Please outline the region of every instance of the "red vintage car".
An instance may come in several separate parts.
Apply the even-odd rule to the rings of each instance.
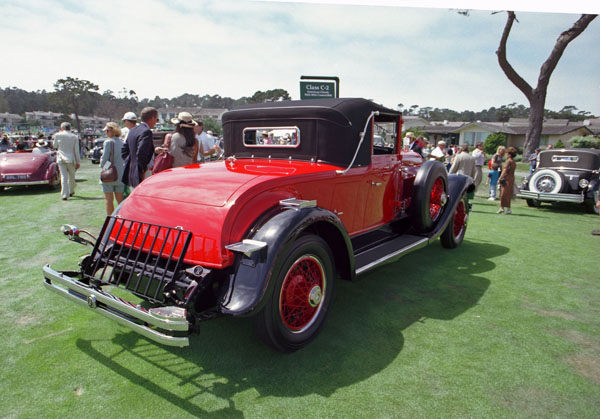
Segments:
[[[56,162],[56,151],[39,152],[30,150],[23,150],[21,151],[0,153],[0,191],[7,187],[39,185],[48,185],[53,188],[60,184],[59,168]]]
[[[44,274],[47,288],[118,322],[155,341],[174,346],[188,346],[190,332],[198,330],[202,321],[220,316],[254,316],[258,335],[279,351],[289,352],[303,347],[318,334],[332,305],[336,277],[350,281],[360,274],[424,246],[440,236],[444,247],[455,248],[464,239],[470,207],[466,194],[474,188],[470,177],[448,174],[438,161],[424,161],[419,154],[401,149],[402,114],[362,99],[324,99],[267,103],[230,111],[223,116],[226,160],[169,169],[145,180],[106,220],[96,243],[83,237],[77,227],[65,225],[62,231],[73,240],[95,244],[78,271],[56,271],[46,264]],[[106,286],[120,286],[146,301],[144,308],[103,291]],[[373,144],[373,136],[380,136],[385,141]]]

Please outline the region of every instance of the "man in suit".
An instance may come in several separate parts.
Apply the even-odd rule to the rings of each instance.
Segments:
[[[61,181],[61,196],[62,200],[66,200],[70,197],[74,195],[76,186],[75,175],[76,170],[80,168],[80,160],[79,139],[77,135],[71,133],[71,125],[67,121],[60,124],[60,132],[54,135],[54,145],[57,150],[57,163],[60,169]]]
[[[152,107],[147,107],[142,110],[141,115],[142,123],[130,129],[127,137],[127,141],[121,152],[124,163],[124,170],[122,180],[124,184],[135,187],[143,181],[145,173],[154,153],[154,148],[152,138],[152,129],[158,121],[158,113],[156,109]]]

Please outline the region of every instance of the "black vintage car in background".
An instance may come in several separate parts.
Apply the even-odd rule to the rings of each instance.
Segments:
[[[104,141],[108,139],[109,138],[103,137],[102,138],[98,138],[94,140],[92,148],[90,154],[90,158],[93,164],[98,164],[100,161],[102,156],[103,148]]]
[[[585,205],[588,211],[598,214],[598,209],[596,205],[599,199],[600,179],[600,150],[592,149],[552,149],[539,152],[536,170],[523,181],[523,185],[517,197],[525,199],[530,207],[539,207],[542,202],[564,202],[581,203]]]

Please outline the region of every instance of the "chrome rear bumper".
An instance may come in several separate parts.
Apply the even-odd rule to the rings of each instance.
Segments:
[[[91,287],[63,273],[53,270],[48,264],[43,267],[45,287],[72,301],[86,306],[93,311],[117,322],[152,340],[165,345],[180,347],[189,346],[189,340],[188,336],[175,336],[161,331],[189,333],[189,324],[185,316],[185,310],[175,307],[164,307],[160,309],[147,309],[112,295],[100,289]],[[162,315],[156,312],[163,310]]]
[[[521,190],[516,196],[519,198],[528,199],[534,199],[539,201],[558,202],[564,202],[583,203],[585,199],[583,194],[575,194],[553,193],[538,193],[530,191],[525,190]]]
[[[51,182],[48,180],[44,180],[40,181],[17,181],[11,182],[7,181],[3,182],[0,182],[0,186],[8,187],[17,186],[24,186],[41,185],[48,184]]]

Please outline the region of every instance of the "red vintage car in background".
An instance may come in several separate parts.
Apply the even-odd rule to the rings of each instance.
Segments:
[[[30,150],[20,150],[22,151],[0,153],[0,191],[7,187],[41,185],[47,185],[52,188],[60,184],[60,178],[59,169],[56,160],[56,151],[39,152]]]
[[[60,271],[44,266],[45,287],[114,320],[155,341],[174,346],[188,346],[190,332],[198,330],[202,321],[220,316],[254,316],[257,333],[266,343],[283,352],[295,351],[310,342],[321,329],[333,300],[336,278],[350,281],[360,274],[424,246],[440,236],[443,246],[451,249],[463,242],[470,208],[466,194],[474,188],[470,177],[448,174],[440,162],[424,160],[414,152],[401,150],[402,114],[362,99],[325,99],[269,103],[250,106],[223,114],[226,160],[166,170],[143,181],[106,221],[96,242],[85,239],[74,225],[64,225],[63,232],[73,240],[95,245],[76,271]],[[145,300],[142,307],[105,292],[106,286],[118,286]]]

